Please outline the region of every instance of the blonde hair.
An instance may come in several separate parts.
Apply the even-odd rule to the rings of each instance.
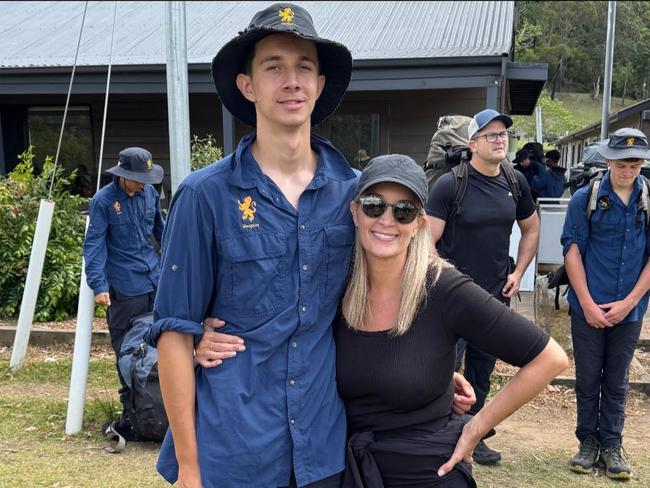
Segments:
[[[431,269],[432,275],[431,286],[435,285],[443,268],[451,265],[432,252],[432,244],[427,224],[423,222],[408,246],[406,261],[402,275],[400,304],[397,323],[389,332],[398,336],[406,333],[415,319],[420,305],[426,298],[428,290],[427,283],[427,276]],[[351,275],[343,299],[343,311],[348,324],[353,330],[362,330],[364,323],[371,319],[367,298],[368,292],[368,272],[365,252],[361,246],[357,232],[355,243]]]

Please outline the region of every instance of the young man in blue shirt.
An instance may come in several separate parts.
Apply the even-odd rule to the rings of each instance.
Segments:
[[[635,129],[626,128],[616,131],[599,149],[609,168],[600,181],[599,188],[584,187],[574,194],[569,205],[561,239],[564,250],[566,270],[570,281],[569,299],[576,375],[577,419],[576,435],[580,443],[579,451],[570,462],[570,469],[579,473],[590,473],[598,459],[605,466],[607,477],[629,479],[632,473],[622,451],[622,441],[629,368],[640,333],[643,317],[647,308],[650,285],[650,266],[647,261],[650,250],[646,203],[647,187],[640,171],[645,159],[650,159],[650,151],[645,133]]]
[[[121,345],[134,317],[151,312],[160,271],[159,256],[151,241],[152,236],[160,244],[164,224],[161,213],[158,193],[152,185],[161,183],[164,173],[162,167],[153,164],[152,155],[146,149],[131,147],[120,151],[118,164],[106,171],[114,176],[114,181],[100,189],[90,202],[89,211],[89,225],[84,244],[84,259],[88,286],[93,290],[96,302],[107,306],[107,319],[112,347],[118,359]],[[112,436],[116,434],[127,440],[135,440],[129,419],[124,414],[119,421],[105,427]],[[128,395],[128,388],[117,369],[121,384],[120,398],[123,405]]]

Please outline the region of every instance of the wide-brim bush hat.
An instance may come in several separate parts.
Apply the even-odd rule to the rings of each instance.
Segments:
[[[117,165],[105,171],[108,173],[144,184],[160,184],[164,176],[164,171],[162,167],[153,163],[152,155],[148,150],[138,147],[131,147],[123,150],[119,153],[119,159]]]
[[[650,159],[650,150],[646,136],[641,130],[630,128],[623,128],[614,132],[608,140],[602,141],[602,143],[597,149],[600,154],[606,159],[611,160],[636,159],[641,159],[646,160]]]
[[[313,42],[317,47],[320,74],[325,75],[325,85],[311,115],[312,126],[317,125],[335,111],[348,87],[352,69],[352,57],[348,48],[339,43],[319,37],[316,31],[310,14],[302,7],[289,3],[276,3],[256,13],[247,28],[221,48],[212,61],[211,71],[214,84],[221,101],[231,114],[244,123],[252,127],[256,126],[256,115],[255,106],[242,95],[236,84],[236,76],[244,71],[244,63],[256,43],[270,34],[286,33]]]

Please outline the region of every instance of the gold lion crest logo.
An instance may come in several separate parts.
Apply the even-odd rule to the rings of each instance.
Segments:
[[[153,163],[151,159],[147,159],[146,163],[147,167],[148,170],[152,170],[153,166]]]
[[[246,196],[242,202],[238,200],[238,205],[239,209],[242,213],[242,220],[244,221],[248,220],[250,223],[254,222],[254,215],[256,212],[256,203],[251,196]]]
[[[628,147],[630,147],[634,145],[634,137],[628,137],[626,141],[627,148]]]
[[[119,202],[120,201],[115,201],[113,205],[113,207],[117,215],[120,215],[121,213],[121,206]]]
[[[292,23],[294,18],[295,13],[294,12],[289,6],[278,11],[278,15],[283,23]]]

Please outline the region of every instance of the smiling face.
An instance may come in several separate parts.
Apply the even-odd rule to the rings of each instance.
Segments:
[[[469,146],[472,152],[473,156],[488,164],[498,164],[501,160],[505,159],[508,149],[508,137],[498,137],[495,142],[489,142],[484,135],[489,134],[502,133],[506,132],[506,126],[501,120],[494,120],[488,124],[476,134],[469,142]]]
[[[409,245],[420,226],[424,225],[424,216],[418,216],[413,222],[406,224],[401,224],[397,222],[393,214],[393,207],[388,206],[382,215],[376,218],[368,217],[364,212],[360,203],[352,201],[350,207],[357,230],[359,241],[367,257],[386,258],[406,257]],[[389,204],[395,204],[401,201],[408,201],[420,208],[419,200],[408,188],[396,183],[385,182],[374,185],[364,192],[364,196],[375,195],[380,197]]]
[[[306,125],[311,126],[311,114],[325,84],[325,76],[319,75],[317,50],[314,43],[289,34],[273,34],[265,37],[256,44],[249,74],[240,73],[237,78],[237,85],[245,98],[256,105],[257,127],[272,126],[300,127]]]
[[[606,160],[610,170],[610,176],[613,186],[624,189],[628,189],[632,188],[637,178],[640,174],[644,161],[645,160],[640,159],[636,160]]]

